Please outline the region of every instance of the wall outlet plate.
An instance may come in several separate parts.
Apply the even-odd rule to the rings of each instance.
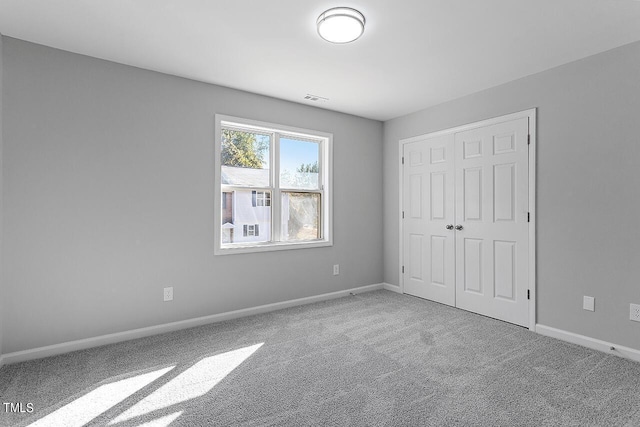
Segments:
[[[630,304],[630,320],[640,322],[640,304]]]
[[[586,310],[591,311],[595,311],[595,298],[593,297],[587,296],[583,296],[583,309]]]
[[[163,297],[165,302],[168,301],[172,301],[173,299],[173,287],[165,287],[163,293]]]
[[[334,266],[333,264],[333,275],[339,275],[339,264],[335,264]]]

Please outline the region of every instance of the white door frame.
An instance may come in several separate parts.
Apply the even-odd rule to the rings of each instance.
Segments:
[[[529,306],[529,330],[535,331],[536,319],[536,243],[535,239],[536,233],[536,185],[535,173],[536,157],[536,108],[509,114],[430,133],[399,140],[399,189],[398,193],[399,207],[398,215],[399,221],[399,278],[400,290],[404,294],[404,275],[402,269],[404,260],[403,247],[403,190],[404,186],[403,177],[403,157],[404,145],[412,142],[486,126],[522,118],[528,118],[529,126],[528,183],[528,197],[530,217],[529,228],[529,255],[528,259],[529,269],[529,289],[530,293]]]

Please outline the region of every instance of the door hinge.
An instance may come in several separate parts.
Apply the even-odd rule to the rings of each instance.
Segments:
[[[403,265],[402,268],[402,272],[404,275],[404,270],[405,270]]]
[[[403,210],[402,212],[402,218],[404,219],[405,218],[405,214]]]
[[[526,213],[528,214],[527,218],[527,222],[530,222],[530,212]]]
[[[530,291],[528,288],[527,293],[527,299],[530,300]]]
[[[528,134],[527,139],[527,144],[530,145],[530,134]]]
[[[402,164],[404,164],[404,155],[402,158]]]

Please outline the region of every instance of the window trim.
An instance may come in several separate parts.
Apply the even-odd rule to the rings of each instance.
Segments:
[[[221,255],[312,248],[333,246],[333,134],[325,132],[282,125],[220,114],[215,114],[214,160],[214,213],[213,217],[214,231],[214,255]],[[271,191],[271,237],[280,236],[281,207],[281,191],[308,192],[321,193],[321,216],[319,220],[323,238],[311,241],[296,241],[260,242],[242,242],[236,243],[232,246],[222,247],[222,233],[220,221],[222,205],[221,160],[221,139],[223,127],[238,127],[242,130],[254,130],[260,133],[271,133],[275,136],[270,149],[270,182],[273,190],[252,188],[252,190]],[[279,139],[279,134],[284,137],[289,137],[316,142],[321,139],[319,146],[319,174],[318,178],[319,186],[318,190],[279,188]]]

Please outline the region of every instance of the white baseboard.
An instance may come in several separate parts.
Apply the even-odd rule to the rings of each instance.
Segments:
[[[11,364],[70,352],[160,334],[222,321],[259,314],[297,306],[344,297],[355,294],[383,289],[385,284],[380,283],[334,292],[254,307],[174,322],[116,333],[78,340],[5,354],[0,357],[0,368],[3,364]]]
[[[383,289],[401,294],[402,294],[401,288],[399,286],[386,283],[382,282]]]
[[[635,361],[640,363],[640,350],[622,346],[612,343],[585,336],[539,324],[536,324],[535,331],[540,334],[600,351]]]

